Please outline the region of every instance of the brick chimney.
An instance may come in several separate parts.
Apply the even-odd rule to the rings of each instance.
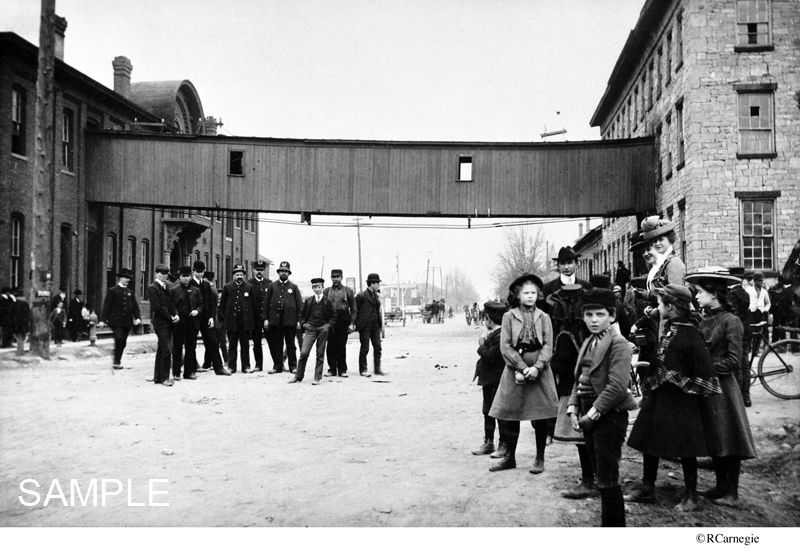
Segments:
[[[126,98],[130,98],[132,65],[130,59],[124,56],[116,56],[112,62],[112,65],[114,73],[114,91]]]
[[[55,58],[64,61],[64,54],[65,32],[67,28],[67,20],[64,18],[59,16],[55,16],[54,24],[55,34]]]

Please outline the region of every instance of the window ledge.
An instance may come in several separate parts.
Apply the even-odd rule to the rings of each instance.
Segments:
[[[27,156],[12,152],[11,155],[14,158],[27,162],[29,159]]]
[[[771,153],[737,153],[737,159],[770,159],[778,157],[776,152]]]
[[[68,169],[63,169],[59,172],[62,174],[74,177],[76,176],[75,172],[67,170]]]
[[[226,176],[230,177],[237,178],[244,178],[244,174],[230,174],[230,173]]]
[[[773,51],[775,45],[769,44],[767,45],[739,45],[734,47],[734,52],[740,53],[749,52],[756,52]]]
[[[676,170],[681,170],[685,165],[685,161],[682,161],[678,163],[676,167]]]
[[[470,183],[475,181],[471,179],[469,180],[456,180],[456,183]]]

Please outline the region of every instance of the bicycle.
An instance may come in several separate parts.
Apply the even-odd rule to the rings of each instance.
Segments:
[[[772,395],[785,400],[800,399],[800,339],[796,338],[800,333],[800,327],[785,327],[781,326],[773,329],[783,330],[787,334],[793,337],[773,342],[764,337],[765,321],[757,324],[750,324],[753,331],[751,351],[749,360],[751,385],[759,383]],[[763,342],[764,348],[759,357],[756,369],[753,368],[753,362],[761,347]]]

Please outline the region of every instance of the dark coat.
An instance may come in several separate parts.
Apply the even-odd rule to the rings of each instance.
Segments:
[[[224,286],[221,294],[218,310],[218,316],[226,331],[236,331],[236,314],[240,311],[242,315],[243,325],[245,331],[252,331],[257,320],[255,316],[256,308],[252,287],[248,283],[244,282],[240,285],[232,281]]]
[[[18,297],[17,297],[15,302],[12,303],[10,310],[12,331],[16,334],[25,333],[29,332],[30,328],[31,316],[30,307],[25,301]]]
[[[203,327],[207,326],[208,319],[212,319],[216,320],[217,312],[217,299],[214,292],[212,290],[210,283],[202,279],[198,283],[193,276],[190,280],[190,286],[199,290],[202,301],[202,309],[198,317]]]
[[[353,290],[349,287],[342,285],[342,289],[345,291],[347,306],[348,313],[351,318],[350,324],[355,324],[356,309],[355,298],[355,294]],[[323,290],[323,295],[329,298],[330,292],[333,287],[328,287]]]
[[[592,405],[599,413],[604,414],[614,410],[625,411],[636,409],[637,405],[629,390],[632,353],[627,340],[610,329],[592,351],[588,353],[592,354],[590,376],[590,383],[597,396]],[[575,382],[569,400],[569,405],[580,406],[577,392],[582,360],[587,353],[587,348],[593,337],[589,337],[582,345],[577,362],[575,373]]]
[[[59,302],[62,302],[65,309],[68,303],[68,300],[64,294],[63,298],[60,293],[53,296],[50,301],[50,310],[54,310]]]
[[[271,325],[289,327],[296,326],[299,322],[300,315],[303,305],[303,301],[301,293],[297,285],[288,280],[284,283],[277,279],[268,286],[264,296],[263,309],[263,314],[264,318]]]
[[[150,307],[151,324],[154,329],[159,329],[172,326],[172,316],[176,315],[176,311],[168,291],[166,288],[158,283],[154,282],[147,288],[147,296],[149,301]]]
[[[356,318],[355,322],[357,330],[367,329],[374,326],[382,327],[382,319],[380,299],[377,294],[367,289],[357,295],[355,299],[356,307]]]
[[[502,355],[500,344],[501,327],[497,327],[493,332],[489,333],[483,343],[478,346],[477,353],[480,356],[477,362],[473,379],[477,378],[479,386],[498,385],[505,366],[505,360]]]
[[[546,298],[551,294],[559,290],[563,287],[563,284],[560,277],[558,277],[544,284],[544,287],[542,291],[542,296],[539,296],[537,300],[537,307],[541,309],[547,314],[551,314],[553,309],[552,305],[551,305],[546,302]],[[586,291],[592,288],[591,283],[576,277],[575,280],[575,284],[581,285]]]
[[[323,295],[321,300],[322,314],[323,321],[325,320],[323,325],[327,325],[332,328],[336,318],[336,313],[332,303],[328,298]],[[314,295],[304,300],[300,320],[301,325],[304,326],[309,322],[316,299]]]
[[[138,302],[132,290],[128,287],[123,288],[117,285],[108,290],[105,299],[101,315],[101,320],[111,327],[125,328],[129,328],[133,327],[133,321],[141,318]]]
[[[269,278],[264,278],[260,280],[254,277],[247,281],[253,289],[253,293],[255,297],[255,303],[257,307],[256,317],[259,321],[261,325],[265,319],[264,314],[264,302],[267,288],[273,283]]]
[[[201,290],[190,283],[185,286],[179,280],[168,287],[168,292],[170,296],[172,303],[181,319],[190,319],[194,324],[197,329],[199,329],[201,320],[205,319],[203,311],[203,299]],[[194,310],[198,310],[198,315],[193,318],[189,318],[189,314]]]
[[[11,312],[13,301],[4,294],[0,295],[0,327],[7,327],[11,325]]]
[[[79,326],[83,324],[82,310],[85,304],[81,300],[76,297],[74,297],[70,300],[67,311],[68,321]]]

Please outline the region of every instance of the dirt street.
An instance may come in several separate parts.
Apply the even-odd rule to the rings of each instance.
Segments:
[[[384,377],[361,378],[357,368],[358,338],[352,334],[348,345],[349,379],[326,378],[321,386],[312,386],[310,374],[302,384],[288,385],[289,375],[239,374],[226,378],[202,373],[197,381],[179,381],[172,389],[146,382],[152,375],[154,336],[131,337],[122,372],[110,370],[110,342],[102,341],[100,349],[69,345],[57,350],[52,361],[13,360],[10,352],[0,353],[0,526],[599,526],[600,500],[571,501],[560,498],[558,493],[574,484],[580,472],[574,445],[555,444],[548,447],[545,474],[530,475],[534,451],[532,428],[523,424],[515,470],[491,474],[487,469],[494,460],[469,454],[482,441],[481,390],[471,383],[479,330],[456,318],[440,325],[389,326],[384,343]],[[743,464],[741,506],[732,510],[708,504],[694,515],[674,512],[682,484],[680,465],[664,461],[659,476],[659,505],[629,505],[629,526],[797,526],[800,519],[798,424],[800,420],[800,401],[781,401],[755,386],[750,417],[761,457]],[[57,498],[42,506],[54,478],[70,500],[70,478],[86,493],[92,479],[130,480],[131,491],[110,497],[106,506],[66,506]],[[625,447],[622,471],[627,485],[641,475],[641,456]],[[149,479],[168,479],[156,485],[168,507],[131,506],[126,502],[145,502]],[[21,505],[20,496],[31,502],[34,496],[19,489],[23,479],[37,480],[40,500],[36,506]],[[701,489],[713,483],[713,470],[700,470]]]

